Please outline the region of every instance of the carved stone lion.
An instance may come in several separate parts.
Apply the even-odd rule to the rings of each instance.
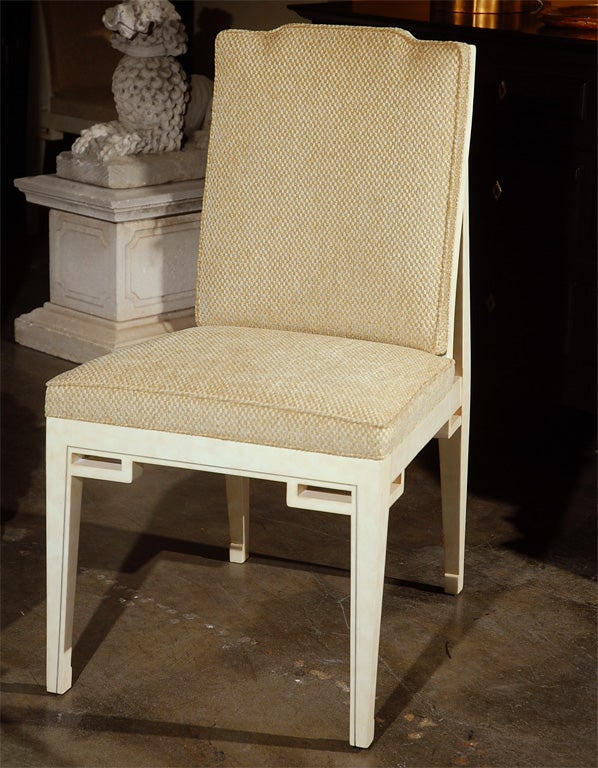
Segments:
[[[186,107],[189,96],[188,83],[182,67],[174,57],[186,52],[187,34],[179,16],[170,0],[128,0],[106,10],[103,19],[104,26],[112,32],[111,47],[124,53],[113,75],[112,88],[118,115],[118,121],[97,124],[83,131],[72,147],[73,155],[92,157],[105,161],[118,157],[129,155],[175,151],[181,148]]]

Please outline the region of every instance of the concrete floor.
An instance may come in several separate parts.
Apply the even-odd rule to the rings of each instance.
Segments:
[[[595,447],[591,439],[557,449],[541,439],[521,451],[514,470],[489,456],[492,441],[473,443],[472,464],[499,480],[491,491],[471,473],[465,591],[458,599],[442,594],[439,492],[434,451],[427,449],[408,471],[406,492],[391,512],[379,667],[376,741],[368,751],[348,747],[348,695],[349,523],[338,516],[286,509],[283,487],[256,480],[252,486],[252,556],[245,565],[230,565],[222,477],[150,466],[133,486],[85,481],[75,625],[74,687],[62,697],[44,692],[44,382],[72,364],[14,344],[9,336],[12,316],[40,305],[34,290],[26,289],[27,301],[9,308],[2,349],[2,767],[35,766],[189,766],[278,768],[282,766],[483,766],[585,767],[596,766],[596,634]],[[44,278],[34,260],[29,275]]]

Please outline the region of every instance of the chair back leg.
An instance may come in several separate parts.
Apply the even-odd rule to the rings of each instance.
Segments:
[[[468,466],[471,384],[469,243],[468,192],[466,180],[464,194],[465,202],[461,224],[462,228],[459,265],[457,279],[453,354],[456,364],[456,372],[461,378],[461,407],[459,413],[459,427],[453,431],[449,421],[447,434],[439,439],[440,473],[445,565],[444,572],[444,589],[447,594],[459,594],[463,588]]]
[[[229,556],[230,562],[239,563],[244,563],[249,555],[250,479],[246,477],[226,475],[226,490],[230,536],[230,543]]]
[[[447,594],[458,595],[463,588],[467,493],[468,447],[468,415],[463,407],[461,425],[451,438],[439,438],[439,448],[444,554],[444,590]]]

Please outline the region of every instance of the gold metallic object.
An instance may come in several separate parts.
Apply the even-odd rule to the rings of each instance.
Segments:
[[[430,20],[449,21],[454,24],[493,29],[518,29],[525,25],[530,15],[540,12],[544,6],[542,0],[430,0]]]
[[[446,10],[453,13],[482,14],[506,14],[527,13],[537,11],[541,9],[543,4],[538,0],[446,0],[440,3],[448,9]]]

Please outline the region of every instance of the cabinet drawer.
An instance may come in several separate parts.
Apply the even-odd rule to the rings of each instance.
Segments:
[[[503,77],[496,82],[496,96],[505,110],[516,115],[534,116],[538,120],[547,120],[561,122],[573,122],[582,120],[586,117],[589,82],[576,77],[518,69],[505,71]]]

